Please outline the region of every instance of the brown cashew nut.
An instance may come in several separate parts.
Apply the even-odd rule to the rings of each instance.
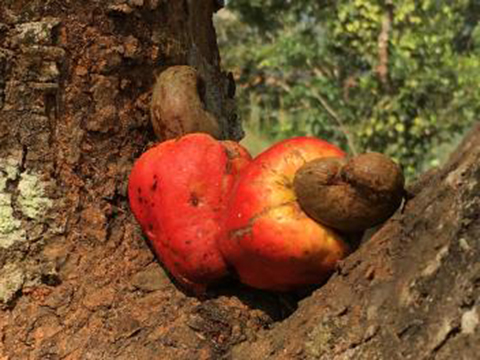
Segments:
[[[360,232],[383,222],[391,216],[401,204],[404,194],[404,177],[401,169],[396,163],[386,156],[378,153],[367,153],[351,158],[350,160],[339,158],[327,158],[317,159],[307,163],[297,171],[294,181],[294,186],[298,201],[302,209],[311,217],[318,222],[343,232],[350,233]]]
[[[155,133],[160,140],[165,140],[182,136],[188,133],[200,132],[209,134],[220,140],[222,133],[217,120],[214,115],[206,111],[204,104],[200,96],[202,82],[196,70],[189,66],[182,65],[169,67],[160,74],[157,79],[153,89],[151,104],[150,108],[152,125]]]

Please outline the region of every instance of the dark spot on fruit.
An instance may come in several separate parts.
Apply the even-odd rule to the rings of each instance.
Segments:
[[[193,242],[190,240],[186,240],[185,243],[187,245],[189,245]]]
[[[157,187],[158,182],[156,178],[154,176],[153,184],[152,182],[151,190],[154,191],[158,188]]]
[[[140,187],[138,187],[137,190],[138,194],[141,194],[142,192]]]
[[[152,231],[153,229],[153,225],[154,224],[150,223],[148,225],[148,230]]]
[[[139,203],[143,204],[141,203],[143,203],[143,199],[140,195],[138,198]]]
[[[233,241],[237,243],[245,236],[251,236],[252,234],[252,230],[253,224],[252,224],[247,225],[247,226],[229,231],[229,235],[228,238]]]
[[[199,205],[200,199],[199,199],[197,194],[195,192],[191,192],[189,202],[195,207],[197,207]]]
[[[225,172],[225,174],[229,174],[228,175],[232,173],[233,168],[232,163],[230,159],[228,159],[226,163]]]
[[[229,160],[232,160],[239,156],[238,152],[236,150],[228,148],[224,148],[224,151],[226,155]]]

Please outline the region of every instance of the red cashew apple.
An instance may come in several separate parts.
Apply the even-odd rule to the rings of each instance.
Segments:
[[[161,261],[175,279],[183,285],[197,293],[203,292],[208,285],[216,282],[227,274],[227,266],[217,246],[217,239],[223,228],[222,223],[226,209],[226,202],[239,172],[243,168],[250,162],[251,158],[247,151],[237,143],[229,141],[218,141],[206,134],[189,134],[183,137],[166,141],[148,150],[136,162],[129,177],[128,194],[131,208],[142,229],[152,244],[155,252]]]
[[[261,154],[243,169],[234,188],[226,214],[225,235],[218,237],[218,245],[227,262],[236,270],[241,282],[256,288],[279,291],[288,291],[307,285],[320,283],[330,275],[336,263],[347,255],[349,248],[337,232],[316,222],[305,213],[298,204],[293,185],[295,175],[298,169],[313,159],[332,157],[340,158],[346,156],[340,149],[324,141],[310,137],[299,137],[280,142]]]

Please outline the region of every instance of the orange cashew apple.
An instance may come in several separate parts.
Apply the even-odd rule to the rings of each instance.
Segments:
[[[331,273],[337,262],[348,254],[349,248],[336,231],[318,223],[308,216],[299,206],[293,184],[296,171],[309,161],[320,158],[342,158],[346,155],[337,147],[319,139],[310,137],[299,137],[279,142],[261,154],[244,168],[240,174],[231,196],[226,213],[224,235],[218,237],[218,246],[226,261],[234,268],[242,282],[256,288],[279,291],[289,291],[306,285],[322,283]]]

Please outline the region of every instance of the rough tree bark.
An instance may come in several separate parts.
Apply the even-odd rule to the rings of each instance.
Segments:
[[[480,265],[480,229],[478,219],[480,211],[480,127],[476,128],[444,168],[427,174],[412,187],[416,196],[385,226],[344,262],[327,284],[297,304],[295,295],[278,295],[246,289],[235,283],[212,291],[210,299],[202,300],[186,295],[171,282],[153,256],[128,208],[125,189],[132,162],[153,139],[147,106],[155,73],[172,64],[189,64],[198,68],[206,83],[205,106],[222,120],[225,138],[239,138],[242,132],[233,112],[230,78],[221,71],[211,18],[218,2],[185,0],[29,1],[3,1],[0,10],[0,359],[310,359],[459,358],[470,359],[480,352]]]

